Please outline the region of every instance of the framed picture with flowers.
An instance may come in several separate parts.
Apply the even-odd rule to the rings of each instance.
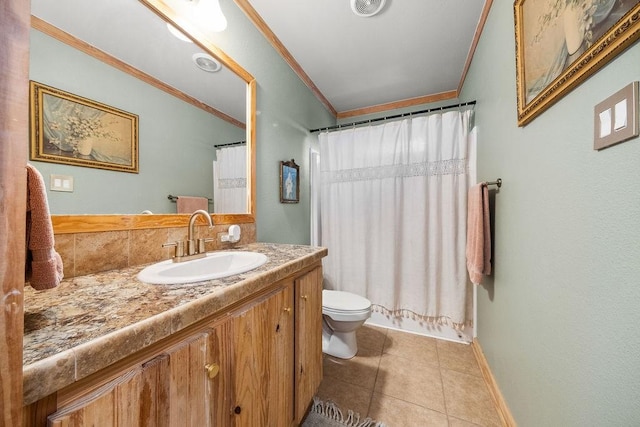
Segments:
[[[516,53],[518,126],[524,126],[634,43],[640,38],[640,0],[514,0]]]
[[[40,161],[134,173],[139,173],[138,158],[138,116],[134,114],[30,80],[30,159]]]

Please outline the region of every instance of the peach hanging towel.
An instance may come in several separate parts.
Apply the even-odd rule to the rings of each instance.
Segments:
[[[204,197],[178,196],[176,203],[177,203],[177,213],[187,213],[191,214],[197,210],[203,210],[208,211],[208,198]]]
[[[54,234],[48,204],[44,179],[38,170],[31,165],[27,163],[27,184],[26,229],[26,252],[25,279],[34,289],[41,290],[53,288],[59,285],[63,277],[63,265],[61,257],[54,249]]]
[[[468,195],[467,239],[466,252],[467,267],[472,284],[480,284],[484,275],[489,275],[491,272],[491,244],[490,221],[488,188],[486,183],[480,183],[470,188]]]

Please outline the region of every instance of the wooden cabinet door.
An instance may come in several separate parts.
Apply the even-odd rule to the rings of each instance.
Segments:
[[[290,426],[294,419],[294,333],[295,317],[293,284],[292,283],[268,301],[267,314],[267,322],[271,327],[272,336],[269,341],[269,359],[267,381],[267,399],[268,423],[263,425],[276,426]]]
[[[134,369],[64,407],[49,417],[48,425],[52,427],[81,427],[85,426],[124,427],[138,426],[171,427],[175,426],[188,427],[208,427],[229,425],[228,405],[224,405],[228,393],[218,375],[210,376],[208,368],[213,363],[226,363],[225,359],[218,356],[223,347],[218,340],[217,331],[212,331],[198,334],[170,348],[166,352]]]
[[[168,356],[160,356],[133,370],[129,371],[92,392],[62,408],[48,417],[48,425],[52,427],[116,426],[169,426],[168,421],[167,403],[168,394],[166,376],[168,365]]]
[[[195,336],[166,351],[169,358],[169,426],[200,427],[214,426],[209,394],[210,386],[210,380],[206,367],[210,364],[209,353],[211,333],[203,333]]]
[[[319,386],[323,376],[322,347],[322,268],[318,267],[295,280],[296,325],[295,338],[295,354],[296,362],[295,367],[296,421],[300,423]]]
[[[65,408],[51,415],[48,420],[48,426],[53,427],[82,427],[87,426],[116,427],[117,425],[114,409],[115,403],[115,392],[112,388],[111,390],[101,392],[100,394],[93,397],[90,401],[82,402],[77,406]]]
[[[169,364],[169,359],[167,355],[161,355],[141,365],[141,372],[116,389],[116,414],[118,426],[148,426],[169,427],[168,418],[168,409],[169,385],[166,380]]]
[[[233,425],[246,427],[265,426],[273,427],[290,426],[293,421],[293,327],[294,323],[293,302],[293,284],[291,283],[247,310],[236,315],[231,319],[233,335],[232,399]]]
[[[226,321],[212,328],[209,333],[208,360],[206,367],[212,369],[211,373],[206,375],[210,376],[208,384],[207,397],[209,408],[213,422],[213,426],[218,427],[224,427],[231,426],[233,421],[233,415],[232,386],[233,380],[232,375],[233,321]]]

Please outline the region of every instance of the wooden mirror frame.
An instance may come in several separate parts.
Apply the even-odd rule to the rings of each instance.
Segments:
[[[162,0],[138,0],[165,21],[169,23],[187,35],[206,52],[213,56],[247,83],[246,105],[247,111],[246,131],[247,149],[247,173],[249,178],[247,182],[247,214],[210,214],[215,225],[226,224],[255,223],[256,197],[256,180],[255,173],[256,169],[255,140],[256,106],[256,96],[257,86],[254,77],[218,47],[195,25],[188,21]],[[143,214],[133,215],[107,214],[109,215],[51,215],[55,234],[62,234],[156,228],[178,227],[187,226],[190,214],[159,214],[147,215]]]

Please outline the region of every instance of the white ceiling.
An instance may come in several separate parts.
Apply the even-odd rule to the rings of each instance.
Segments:
[[[474,37],[480,29],[483,10],[492,0],[388,0],[379,14],[366,18],[357,16],[352,12],[349,0],[233,0],[240,5],[247,4],[258,12],[267,27],[261,30],[273,33],[292,57],[292,67],[310,80],[309,85],[333,113],[339,113],[445,93],[447,99],[455,96],[464,76],[465,66],[473,52]],[[241,121],[245,121],[244,82],[228,70],[210,74],[197,69],[191,61],[191,54],[201,51],[196,45],[182,42],[169,34],[163,21],[136,0],[32,0],[32,14],[221,111]],[[220,0],[224,7],[231,5],[232,0]]]
[[[383,10],[371,17],[360,17],[352,12],[350,0],[247,0],[337,112],[341,112],[458,90],[486,0],[387,0]]]

